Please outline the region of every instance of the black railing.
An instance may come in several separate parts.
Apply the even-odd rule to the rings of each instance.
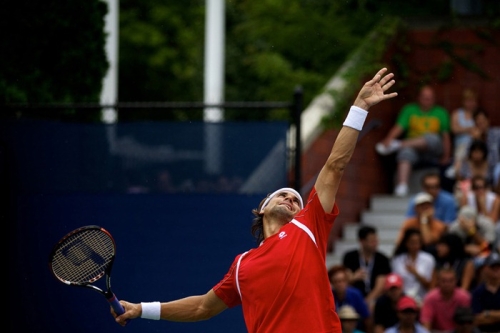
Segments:
[[[297,87],[294,92],[293,99],[291,102],[282,101],[234,102],[227,102],[212,104],[207,104],[203,102],[119,102],[115,104],[83,103],[51,103],[43,104],[39,103],[27,104],[4,104],[2,107],[4,111],[11,112],[17,112],[22,114],[22,110],[88,110],[115,109],[117,113],[121,111],[147,109],[166,110],[218,108],[223,109],[253,109],[257,110],[286,109],[290,111],[292,122],[296,129],[294,139],[295,145],[294,149],[287,147],[288,154],[287,158],[292,162],[293,178],[291,186],[300,192],[302,175],[301,156],[301,116],[303,108],[303,91],[301,87]]]

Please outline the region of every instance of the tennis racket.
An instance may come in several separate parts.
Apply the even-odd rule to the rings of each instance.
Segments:
[[[116,314],[120,315],[124,313],[124,309],[114,294],[111,289],[110,276],[115,256],[116,249],[115,242],[110,233],[103,228],[95,225],[91,225],[82,227],[72,231],[63,237],[54,247],[49,258],[49,267],[56,279],[67,285],[92,289],[103,295],[112,307]],[[106,277],[106,291],[93,284],[105,275]]]

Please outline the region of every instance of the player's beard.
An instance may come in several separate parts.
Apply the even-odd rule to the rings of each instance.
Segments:
[[[280,221],[284,224],[288,223],[289,222],[293,219],[294,215],[294,213],[289,210],[285,207],[278,205],[274,207],[273,207],[269,213],[271,217]]]

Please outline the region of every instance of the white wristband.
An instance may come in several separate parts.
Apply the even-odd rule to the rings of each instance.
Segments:
[[[160,302],[141,302],[142,310],[141,318],[147,319],[158,320],[160,319],[161,311],[161,306]]]
[[[355,106],[351,106],[350,110],[343,124],[345,126],[347,126],[355,129],[359,131],[361,131],[362,128],[366,118],[368,114],[368,112],[360,108]]]

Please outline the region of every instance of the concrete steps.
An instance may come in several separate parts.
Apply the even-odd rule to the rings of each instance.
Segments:
[[[361,213],[361,221],[349,223],[344,226],[343,233],[343,237],[335,242],[334,252],[327,253],[326,263],[327,267],[331,267],[332,265],[341,264],[344,253],[350,250],[359,248],[357,237],[357,232],[359,227],[364,224],[371,225],[377,228],[377,232],[379,240],[379,251],[391,257],[394,250],[394,243],[399,233],[400,227],[405,218],[405,214],[408,205],[409,197],[396,197],[392,195],[376,194],[370,200],[370,209]]]

